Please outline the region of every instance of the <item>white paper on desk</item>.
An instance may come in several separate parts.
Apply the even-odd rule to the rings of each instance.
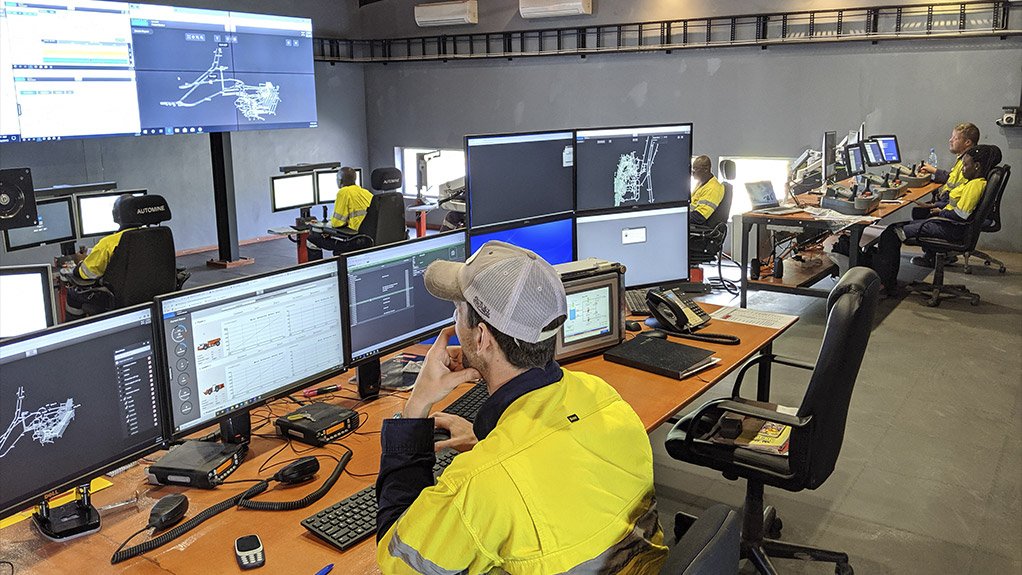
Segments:
[[[873,221],[880,219],[874,216],[860,215],[851,215],[843,214],[834,210],[812,206],[807,206],[803,210],[812,215],[818,220],[853,223],[866,220]]]
[[[722,307],[710,314],[715,319],[776,329],[784,328],[796,319],[796,316],[771,312],[755,310],[737,307]]]

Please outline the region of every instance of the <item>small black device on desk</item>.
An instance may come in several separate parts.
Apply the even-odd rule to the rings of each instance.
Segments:
[[[343,407],[319,402],[315,402],[304,406],[285,416],[279,417],[275,422],[278,434],[311,445],[321,447],[355,430],[359,423],[359,415],[356,411]]]
[[[261,566],[265,564],[265,558],[263,546],[260,539],[257,535],[253,534],[240,537],[236,540],[234,547],[237,561],[241,569],[253,569]]]

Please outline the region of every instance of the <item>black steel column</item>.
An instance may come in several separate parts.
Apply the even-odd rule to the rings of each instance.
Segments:
[[[213,186],[219,255],[219,263],[225,264],[239,260],[239,251],[232,152],[231,143],[231,134],[227,132],[209,133],[212,165]]]

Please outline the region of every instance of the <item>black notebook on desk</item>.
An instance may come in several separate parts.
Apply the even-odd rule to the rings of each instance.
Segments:
[[[665,376],[677,379],[681,379],[716,362],[712,351],[694,347],[657,338],[646,337],[639,335],[606,351],[603,356],[605,360]]]

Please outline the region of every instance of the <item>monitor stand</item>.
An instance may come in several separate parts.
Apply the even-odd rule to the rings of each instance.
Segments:
[[[100,516],[98,510],[91,504],[90,489],[90,484],[86,483],[75,488],[75,500],[60,506],[51,508],[45,500],[39,505],[32,517],[34,523],[44,537],[53,541],[65,541],[98,531],[100,527]]]
[[[150,483],[165,485],[179,485],[209,489],[215,488],[237,469],[246,456],[251,435],[251,422],[249,412],[245,411],[220,422],[220,441],[188,440],[174,448],[151,466],[147,470]]]

